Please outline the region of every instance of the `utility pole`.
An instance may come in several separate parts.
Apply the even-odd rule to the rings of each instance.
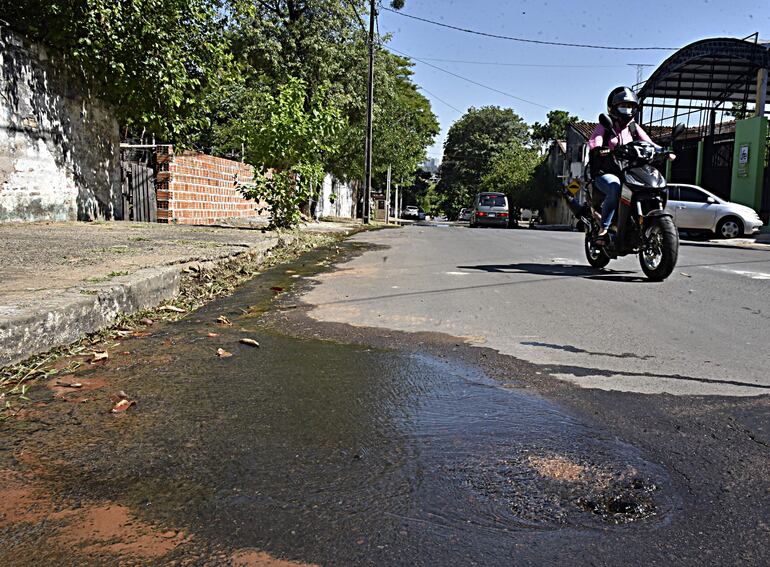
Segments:
[[[649,64],[641,64],[636,63],[632,64],[626,64],[636,68],[636,80],[635,89],[639,88],[643,81],[644,67],[652,67],[655,65]]]
[[[368,67],[368,88],[367,111],[367,127],[365,151],[364,196],[363,224],[369,224],[371,212],[370,202],[371,194],[371,182],[372,148],[374,80],[374,33],[376,13],[376,7],[375,0],[370,0],[369,40],[368,43],[369,56]]]
[[[391,165],[388,165],[387,173],[386,190],[385,213],[385,223],[389,225],[390,209],[391,185]]]

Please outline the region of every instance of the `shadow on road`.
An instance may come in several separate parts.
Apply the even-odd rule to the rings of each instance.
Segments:
[[[634,272],[625,270],[613,270],[605,269],[600,271],[588,266],[565,264],[519,263],[513,264],[482,265],[470,266],[458,266],[458,269],[476,270],[494,273],[524,273],[551,276],[576,277],[594,280],[609,281],[624,283],[634,283],[649,282],[648,279]]]

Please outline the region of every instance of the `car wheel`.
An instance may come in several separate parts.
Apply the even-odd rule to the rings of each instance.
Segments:
[[[718,222],[716,233],[719,238],[737,238],[743,236],[743,223],[737,217],[725,217]]]

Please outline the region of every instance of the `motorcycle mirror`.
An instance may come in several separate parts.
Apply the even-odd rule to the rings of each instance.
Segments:
[[[671,138],[673,140],[680,136],[685,130],[686,127],[683,123],[679,123],[674,127],[672,131]]]
[[[613,125],[611,120],[606,114],[602,113],[599,116],[599,122],[603,127],[606,130],[611,132],[614,131]]]

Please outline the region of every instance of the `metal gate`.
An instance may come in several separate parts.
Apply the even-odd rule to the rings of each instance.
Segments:
[[[143,222],[157,222],[157,203],[155,185],[155,146],[145,146],[121,145],[121,159],[124,220]]]

